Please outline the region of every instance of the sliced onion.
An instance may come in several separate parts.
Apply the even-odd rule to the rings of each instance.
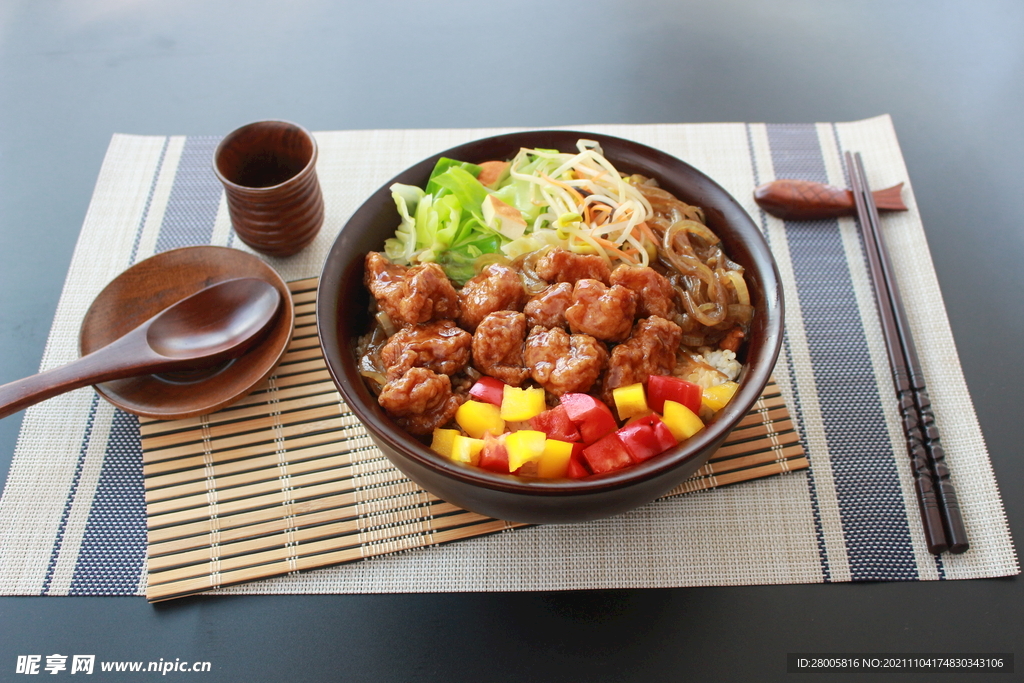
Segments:
[[[753,317],[754,310],[753,306],[741,304],[730,304],[728,307],[728,318],[744,326],[749,325]]]
[[[722,278],[726,280],[732,285],[737,297],[737,303],[748,306],[750,305],[750,298],[747,286],[741,272],[733,270],[722,271]]]
[[[378,372],[366,370],[361,370],[359,374],[373,381],[380,386],[382,386],[387,383],[386,376]]]
[[[377,320],[387,337],[393,336],[397,330],[390,317],[385,311],[381,310],[375,316]]]
[[[497,252],[485,253],[478,257],[474,262],[474,269],[475,273],[480,274],[486,267],[495,263],[508,266],[510,262],[508,258],[501,253]]]
[[[681,344],[686,347],[695,348],[705,345],[705,335],[683,335],[681,339]]]
[[[553,248],[550,246],[546,246],[536,251],[529,252],[518,257],[511,262],[510,266],[519,271],[524,288],[529,295],[535,295],[546,289],[549,283],[540,277],[536,272],[536,263],[538,259]]]
[[[724,320],[727,310],[725,306],[717,303],[702,303],[697,301],[690,291],[684,293],[682,300],[687,313],[699,322],[708,327],[712,327],[718,324]]]
[[[707,246],[717,245],[721,242],[720,238],[704,224],[695,220],[689,219],[684,219],[679,221],[673,226],[678,225],[680,229],[684,230],[688,233],[696,236]]]

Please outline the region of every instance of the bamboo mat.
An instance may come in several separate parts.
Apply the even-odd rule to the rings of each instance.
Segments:
[[[140,420],[148,536],[146,597],[153,602],[194,594],[214,588],[350,562],[409,549],[427,547],[526,526],[485,517],[460,509],[422,490],[391,465],[338,395],[321,356],[315,322],[316,277],[290,283],[296,311],[296,332],[280,367],[264,386],[231,407],[207,416],[172,421]],[[809,464],[778,388],[773,382],[718,452],[695,475],[667,495],[673,496],[806,468]]]

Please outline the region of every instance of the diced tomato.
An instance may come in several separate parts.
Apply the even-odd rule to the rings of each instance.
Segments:
[[[650,375],[648,381],[648,404],[656,413],[664,413],[664,400],[672,400],[685,406],[695,413],[699,413],[702,399],[702,388],[698,385],[675,377],[658,375]]]
[[[632,422],[619,429],[616,433],[634,460],[640,462],[661,453],[675,445],[677,442],[668,428],[656,415],[650,415]]]
[[[569,417],[578,429],[584,444],[591,444],[617,429],[617,423],[613,414],[606,404],[594,397],[584,393],[566,393],[560,399],[561,405],[564,406]]]
[[[499,380],[495,378],[487,376],[483,376],[475,382],[469,391],[470,395],[481,401],[495,405],[500,407],[503,399],[505,384]]]
[[[480,458],[478,464],[481,468],[500,473],[509,474],[509,462],[508,453],[505,444],[505,434],[498,438],[489,434],[484,434],[484,445],[480,453]]]
[[[591,472],[587,468],[586,462],[583,456],[584,445],[580,443],[573,443],[573,452],[570,458],[566,473],[566,477],[572,479],[581,479],[590,476]]]
[[[617,433],[612,432],[583,449],[583,456],[589,468],[595,475],[616,470],[632,465],[634,461]]]
[[[562,441],[575,442],[581,439],[580,433],[570,418],[564,406],[558,405],[530,419],[530,424],[533,429],[544,432],[548,438]]]
[[[651,425],[655,436],[661,449],[659,452],[663,452],[675,446],[679,443],[668,427],[660,417],[656,415],[651,415],[640,419],[642,422],[646,422]]]

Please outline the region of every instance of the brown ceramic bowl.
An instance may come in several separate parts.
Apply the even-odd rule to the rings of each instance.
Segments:
[[[782,288],[776,264],[761,233],[744,209],[721,187],[696,169],[665,153],[634,142],[602,135],[564,131],[539,131],[502,135],[461,145],[414,165],[384,185],[355,212],[330,250],[321,275],[317,303],[318,328],[326,364],[344,400],[365,425],[373,441],[400,470],[425,489],[458,506],[491,517],[527,523],[562,523],[586,521],[615,515],[647,503],[670,491],[703,465],[759,397],[773,370],[781,345],[783,318]],[[395,182],[423,186],[440,155],[470,162],[512,158],[522,146],[573,151],[579,138],[598,140],[606,156],[623,172],[636,172],[656,178],[660,185],[683,200],[704,207],[709,225],[724,241],[728,255],[744,266],[756,313],[741,359],[744,365],[737,394],[706,428],[679,446],[631,468],[581,480],[529,480],[454,463],[432,452],[424,443],[401,429],[382,411],[357,371],[354,349],[357,337],[369,329],[369,294],[363,284],[363,260],[368,251],[382,251],[385,238],[392,236],[399,220],[389,188]]]

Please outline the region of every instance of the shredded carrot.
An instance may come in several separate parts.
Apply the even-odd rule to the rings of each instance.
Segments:
[[[634,264],[638,262],[624,251],[615,243],[604,238],[591,235],[592,239],[603,248],[619,257],[621,259]]]
[[[568,191],[575,199],[578,205],[583,205],[583,198],[577,190],[568,184],[555,180],[544,174],[541,174],[541,178],[551,183]]]
[[[658,245],[660,241],[645,221],[640,221],[635,227],[635,229],[639,228],[643,235],[647,237],[653,244]]]
[[[596,175],[592,175],[593,169],[585,166],[581,167],[591,171],[591,173],[583,173],[579,172],[579,166],[574,166],[574,169],[577,173],[577,177],[583,180],[589,180],[592,182],[599,180],[607,174],[607,170],[602,167],[598,166],[598,172]]]
[[[607,222],[611,215],[611,207],[602,203],[590,203],[585,209],[586,222],[589,224],[602,225]]]

